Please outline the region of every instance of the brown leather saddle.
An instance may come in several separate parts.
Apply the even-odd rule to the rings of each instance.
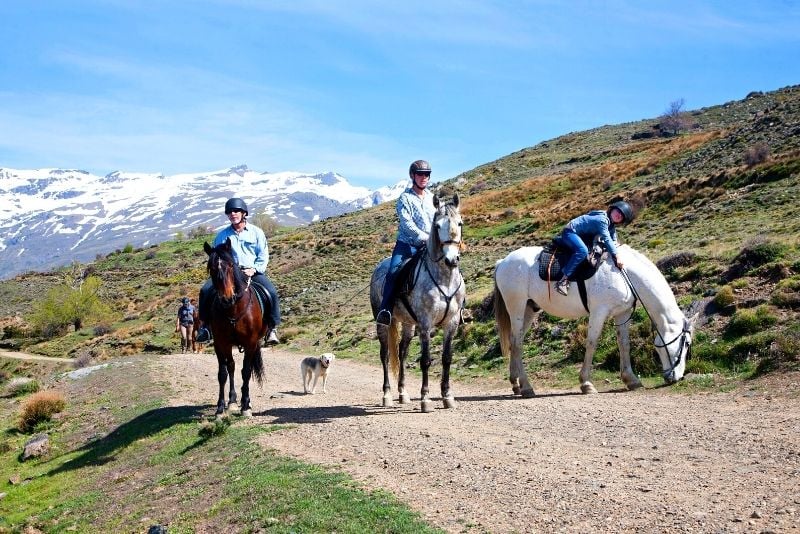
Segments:
[[[573,251],[557,236],[552,242],[544,246],[539,258],[539,276],[541,280],[554,283],[560,280],[563,275],[562,269],[569,261]],[[576,282],[584,308],[589,312],[585,281],[595,275],[605,250],[600,241],[590,243],[583,239],[589,250],[588,258],[581,262],[569,280]]]

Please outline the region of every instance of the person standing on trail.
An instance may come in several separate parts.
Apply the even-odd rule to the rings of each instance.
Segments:
[[[432,172],[430,164],[424,160],[416,160],[409,166],[409,176],[412,181],[412,186],[406,189],[399,197],[396,203],[396,210],[399,221],[399,225],[396,242],[385,279],[381,303],[376,318],[376,322],[381,325],[389,325],[391,321],[397,273],[404,260],[408,259],[418,252],[426,244],[436,212],[433,202],[434,194],[427,189]]]
[[[194,314],[195,310],[187,297],[183,297],[181,306],[178,308],[176,323],[176,333],[180,331],[181,339],[181,350],[183,354],[190,349],[192,344],[192,337],[194,322]]]
[[[258,227],[247,222],[248,210],[246,203],[240,198],[230,198],[225,205],[225,212],[231,224],[223,229],[216,236],[213,244],[214,248],[229,239],[235,257],[243,272],[255,282],[263,286],[269,294],[271,300],[270,315],[267,319],[269,329],[266,339],[267,344],[272,345],[280,342],[277,333],[277,327],[281,321],[280,309],[277,291],[265,274],[269,258],[267,239],[263,231]],[[199,301],[199,313],[201,324],[196,340],[199,343],[206,343],[211,340],[211,333],[206,326],[209,322],[209,315],[213,293],[213,285],[209,278],[200,290]]]
[[[634,219],[634,212],[630,204],[624,201],[618,201],[611,204],[606,211],[594,210],[573,219],[563,228],[561,235],[561,241],[572,250],[572,256],[562,271],[564,277],[556,283],[555,289],[562,295],[568,295],[570,284],[570,279],[580,264],[588,255],[588,248],[585,241],[592,242],[596,236],[600,237],[609,253],[615,261],[615,265],[620,269],[624,267],[623,262],[617,257],[616,240],[617,242],[616,225],[628,224]]]

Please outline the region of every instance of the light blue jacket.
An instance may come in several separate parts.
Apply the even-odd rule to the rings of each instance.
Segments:
[[[615,226],[608,216],[606,212],[601,210],[594,210],[573,219],[564,228],[565,231],[571,230],[582,237],[589,237],[600,236],[604,242],[608,251],[612,256],[616,257],[617,252],[616,245],[617,236]]]
[[[265,274],[269,258],[267,239],[263,231],[257,226],[247,223],[242,231],[238,233],[230,225],[221,230],[215,238],[214,243],[215,247],[225,242],[226,239],[230,238],[233,252],[240,266],[244,268],[254,268],[258,273]]]
[[[436,212],[433,202],[433,193],[426,190],[421,198],[411,188],[407,188],[399,197],[396,204],[396,210],[399,222],[397,241],[416,247],[426,244]]]

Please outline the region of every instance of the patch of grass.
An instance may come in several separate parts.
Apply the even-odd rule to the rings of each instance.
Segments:
[[[736,311],[731,318],[725,330],[725,334],[729,339],[740,336],[757,333],[772,325],[776,324],[778,318],[765,306],[760,306],[754,309],[745,309]]]

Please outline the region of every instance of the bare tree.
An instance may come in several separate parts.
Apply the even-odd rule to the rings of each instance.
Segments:
[[[660,118],[659,128],[665,135],[678,135],[681,131],[689,128],[690,124],[690,120],[687,114],[683,110],[685,102],[683,98],[670,103],[668,108]]]

